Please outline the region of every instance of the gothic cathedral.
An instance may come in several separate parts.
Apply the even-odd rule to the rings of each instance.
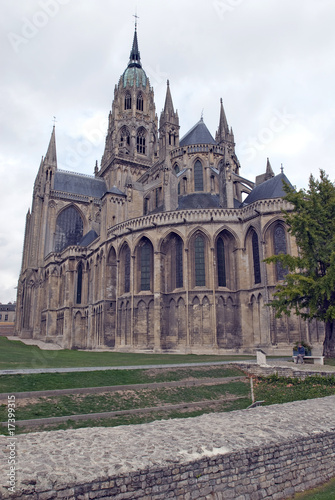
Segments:
[[[290,208],[283,198],[283,181],[290,183],[283,172],[275,175],[268,160],[264,173],[256,177],[255,183],[242,177],[232,129],[228,125],[221,100],[218,129],[214,138],[201,118],[183,137],[179,137],[179,116],[174,106],[168,81],[165,102],[159,121],[156,114],[153,89],[142,66],[136,28],[129,62],[116,87],[100,168],[96,165],[94,177],[58,169],[54,128],[46,155],[41,162],[34,186],[32,208],[27,213],[22,266],[18,284],[16,334],[22,338],[34,338],[58,344],[64,348],[193,353],[252,353],[255,347],[264,347],[269,354],[291,354],[291,344],[300,339],[314,344],[323,343],[323,332],[318,324],[305,322],[294,316],[276,319],[268,303],[278,281],[283,279],[285,270],[279,266],[264,264],[263,259],[277,253],[297,253],[296,246],[285,225],[281,210]]]

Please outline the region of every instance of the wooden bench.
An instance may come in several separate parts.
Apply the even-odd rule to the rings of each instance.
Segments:
[[[307,359],[313,360],[313,364],[325,365],[324,364],[324,356],[304,356],[304,360],[309,360]],[[297,363],[297,356],[292,356],[294,363]]]

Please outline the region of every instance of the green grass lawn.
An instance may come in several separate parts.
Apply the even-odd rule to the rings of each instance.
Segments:
[[[172,404],[189,403],[203,401],[214,401],[232,396],[248,398],[248,403],[250,389],[249,380],[229,382],[225,384],[211,385],[206,385],[195,387],[173,387],[138,389],[124,391],[100,394],[68,395],[48,397],[41,397],[36,401],[16,401],[16,420],[22,420],[51,417],[68,416],[80,414],[98,413],[160,406],[166,404]],[[7,405],[3,403],[0,407],[0,421],[6,421]]]
[[[16,434],[44,431],[73,429],[99,427],[111,427],[123,425],[133,425],[152,422],[158,420],[165,420],[179,418],[186,418],[199,416],[205,414],[216,412],[227,412],[244,409],[251,403],[247,397],[230,401],[223,401],[219,404],[212,407],[207,407],[199,409],[188,408],[188,409],[156,411],[148,413],[123,415],[110,418],[94,419],[75,421],[70,418],[65,422],[57,424],[47,425],[32,427],[16,427]],[[3,432],[0,427],[0,434]]]
[[[328,377],[322,377],[318,375],[309,376],[304,380],[293,378],[279,377],[275,375],[268,377],[259,377],[254,385],[255,399],[264,401],[264,405],[279,404],[301,400],[311,399],[333,395],[335,395],[335,375]]]
[[[203,355],[159,354],[126,353],[108,352],[94,352],[70,350],[58,350],[52,351],[39,349],[37,346],[26,345],[19,341],[10,341],[5,337],[0,337],[0,370],[26,368],[30,369],[43,368],[84,367],[103,367],[169,364],[221,361],[252,359],[254,356],[227,356]]]
[[[195,367],[172,369],[158,369],[112,370],[85,372],[55,373],[34,374],[4,375],[0,376],[0,393],[52,390],[75,388],[101,387],[105,386],[126,385],[159,382],[177,381],[189,378],[215,378],[239,376],[243,375],[238,369],[224,366],[212,367]]]
[[[335,500],[335,477],[330,481],[322,486],[306,492],[297,494],[293,498],[296,500]]]

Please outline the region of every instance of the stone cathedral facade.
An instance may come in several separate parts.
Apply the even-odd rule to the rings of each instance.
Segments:
[[[296,317],[276,319],[268,303],[278,281],[284,278],[284,270],[278,266],[264,264],[263,258],[282,252],[297,252],[295,243],[287,231],[281,210],[289,208],[283,200],[283,181],[289,182],[283,172],[275,176],[269,161],[254,182],[243,178],[239,161],[236,155],[233,131],[228,126],[222,102],[218,108],[218,128],[214,139],[202,118],[183,138],[179,137],[179,116],[175,110],[168,82],[164,107],[158,121],[153,89],[142,67],[136,29],[128,65],[115,88],[102,161],[93,176],[58,170],[54,128],[46,155],[41,162],[34,185],[32,207],[27,213],[22,266],[18,284],[16,332],[20,338],[34,338],[56,343],[66,348],[195,353],[252,352],[255,347],[263,347],[270,353],[289,353],[293,342],[302,339],[314,344],[323,342],[323,332],[317,323],[306,323]]]

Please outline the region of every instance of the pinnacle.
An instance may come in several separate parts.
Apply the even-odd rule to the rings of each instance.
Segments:
[[[166,114],[170,114],[170,115],[174,114],[174,110],[171,93],[170,91],[169,80],[167,80],[167,87],[165,103],[164,109],[164,113]]]
[[[55,130],[55,126],[54,124],[53,128],[48,148],[46,155],[44,159],[44,163],[49,164],[47,165],[53,166],[57,168],[57,158],[56,151]]]

